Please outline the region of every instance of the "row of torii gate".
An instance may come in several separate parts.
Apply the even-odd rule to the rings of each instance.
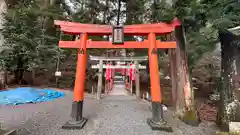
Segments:
[[[84,95],[86,62],[87,62],[87,49],[95,48],[102,49],[100,48],[116,49],[143,48],[148,49],[149,70],[150,74],[150,89],[152,108],[152,117],[146,121],[153,130],[157,130],[172,131],[172,129],[164,119],[163,117],[162,98],[162,94],[160,86],[160,78],[159,74],[157,49],[160,48],[168,49],[171,48],[176,48],[176,41],[170,41],[164,42],[156,39],[156,36],[161,35],[168,34],[175,31],[177,27],[181,26],[180,22],[176,19],[174,19],[171,24],[164,23],[148,24],[143,24],[120,26],[101,25],[93,24],[84,24],[72,22],[60,21],[54,21],[55,25],[59,26],[61,31],[66,34],[75,35],[80,35],[80,39],[75,41],[59,41],[59,48],[74,48],[78,50],[77,59],[76,76],[74,90],[74,97],[72,107],[72,120],[66,123],[62,128],[67,129],[82,129],[87,121],[87,119],[82,116],[83,108]],[[133,36],[145,36],[148,38],[141,42],[131,41],[124,41],[124,35]],[[107,36],[112,35],[112,42],[106,41],[93,41],[87,38],[90,36]]]
[[[139,99],[140,99],[140,89],[139,70],[142,69],[146,69],[146,66],[139,64],[139,62],[148,60],[148,56],[138,57],[104,57],[94,56],[90,56],[89,59],[94,61],[98,61],[99,64],[95,65],[91,65],[93,66],[90,68],[97,69],[98,69],[98,76],[97,95],[97,96],[98,101],[101,97],[103,80],[102,79],[103,77],[101,76],[105,75],[105,89],[104,87],[105,94],[112,90],[114,81],[114,77],[116,69],[120,69],[121,75],[126,77],[125,81],[126,89],[129,90],[130,90],[131,95],[133,92],[133,82],[135,82],[135,88],[136,98]],[[118,64],[114,65],[110,63],[114,61],[117,62],[125,62],[122,64]],[[105,74],[103,73],[103,69],[107,69],[105,71]],[[103,63],[105,62],[106,64]]]

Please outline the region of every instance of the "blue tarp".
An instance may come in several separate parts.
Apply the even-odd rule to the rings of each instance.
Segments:
[[[35,103],[47,101],[50,101],[57,98],[64,97],[64,93],[62,92],[55,91],[50,89],[40,89],[28,87],[22,87],[20,88],[12,89],[5,91],[1,91],[0,94],[0,104],[7,105],[14,105],[30,103]]]

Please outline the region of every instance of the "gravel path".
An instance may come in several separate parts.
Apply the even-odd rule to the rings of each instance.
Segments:
[[[148,103],[144,101],[139,102],[135,101],[135,97],[129,96],[109,96],[100,101],[93,100],[90,95],[86,95],[86,98],[84,104],[84,111],[83,115],[89,119],[85,127],[81,130],[64,130],[60,128],[66,121],[70,120],[70,116],[72,97],[72,92],[66,91],[66,97],[49,102],[34,104],[29,104],[12,107],[8,106],[0,107],[0,122],[3,123],[2,127],[9,129],[14,128],[18,128],[19,135],[184,135],[214,135],[216,128],[212,123],[203,122],[199,127],[191,127],[180,122],[180,121],[172,119],[170,110],[166,114],[166,119],[173,125],[174,133],[169,133],[157,131],[152,131],[145,121],[147,117],[151,116]]]

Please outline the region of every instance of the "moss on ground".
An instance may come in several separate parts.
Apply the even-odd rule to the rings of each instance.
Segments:
[[[193,126],[198,126],[200,122],[199,116],[197,111],[195,110],[191,110],[189,111],[185,111],[182,119],[186,124]]]

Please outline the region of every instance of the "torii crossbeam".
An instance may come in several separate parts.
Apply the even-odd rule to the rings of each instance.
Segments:
[[[144,61],[148,60],[148,57],[146,56],[130,57],[105,57],[93,56],[89,55],[89,59],[92,60],[96,60],[111,61],[136,61],[134,60],[140,61]]]
[[[163,118],[162,100],[161,96],[160,81],[158,63],[157,48],[176,48],[176,42],[161,42],[160,40],[156,40],[157,35],[167,34],[173,32],[176,26],[180,26],[181,25],[176,18],[171,24],[162,23],[150,24],[146,24],[128,25],[124,26],[121,30],[123,31],[122,36],[126,35],[137,36],[147,36],[147,40],[140,42],[129,41],[116,44],[108,41],[94,41],[88,40],[88,36],[98,36],[109,35],[113,34],[113,37],[117,38],[116,42],[123,37],[120,38],[114,34],[114,27],[107,25],[88,24],[84,24],[72,22],[59,21],[55,21],[55,25],[59,26],[62,32],[66,34],[75,35],[81,35],[79,40],[73,41],[59,41],[59,48],[74,48],[78,49],[78,56],[76,72],[76,76],[74,90],[74,99],[72,107],[72,120],[63,126],[63,128],[76,128],[80,129],[83,127],[87,120],[86,118],[82,117],[83,104],[84,94],[85,74],[87,57],[87,49],[94,48],[112,48],[110,49],[119,48],[147,48],[148,50],[149,65],[150,71],[150,79],[152,102],[152,118],[147,119],[147,122],[153,130],[159,130],[172,131],[172,129],[166,122]]]

